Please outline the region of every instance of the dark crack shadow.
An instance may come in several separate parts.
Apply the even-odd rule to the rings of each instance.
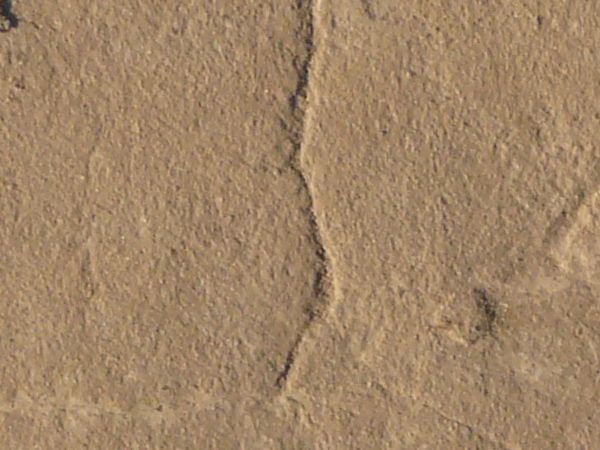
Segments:
[[[19,25],[19,20],[17,16],[13,11],[12,6],[12,0],[0,0],[0,32],[6,32],[13,28],[17,28]]]
[[[473,290],[476,306],[481,318],[480,322],[474,327],[475,335],[472,341],[473,343],[483,338],[489,337],[496,338],[495,334],[500,314],[499,309],[499,305],[497,301],[491,297],[485,289],[477,288]]]
[[[276,385],[279,389],[283,388],[287,380],[294,363],[297,352],[302,340],[303,336],[301,333],[296,339],[290,350],[288,351],[284,365],[281,371],[280,371],[276,380]]]
[[[308,95],[311,71],[315,49],[314,36],[315,32],[314,9],[313,0],[297,0],[295,7],[298,18],[298,26],[296,33],[300,46],[298,50],[298,55],[293,62],[297,76],[297,83],[289,98],[290,119],[282,122],[282,127],[287,131],[293,150],[290,156],[289,166],[296,176],[301,187],[307,197],[307,204],[303,212],[307,219],[311,240],[311,244],[316,256],[315,276],[313,282],[313,295],[306,303],[304,309],[305,319],[301,329],[288,352],[282,368],[278,375],[276,382],[277,387],[281,389],[285,386],[290,374],[294,369],[297,357],[307,333],[311,329],[315,322],[323,316],[329,299],[330,279],[330,260],[324,244],[315,210],[315,201],[310,182],[310,177],[302,163],[302,157],[306,136],[308,103]]]

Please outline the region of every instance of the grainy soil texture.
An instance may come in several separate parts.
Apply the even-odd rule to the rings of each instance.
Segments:
[[[347,450],[598,450],[600,443],[600,2],[585,0],[104,0],[0,0],[0,449]]]

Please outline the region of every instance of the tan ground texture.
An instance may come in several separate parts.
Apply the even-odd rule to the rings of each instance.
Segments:
[[[505,450],[600,449],[600,2],[585,0],[123,0],[1,1],[0,46],[0,449],[268,449],[500,449]]]

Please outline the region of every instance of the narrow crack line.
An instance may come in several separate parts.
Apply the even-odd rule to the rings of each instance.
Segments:
[[[97,266],[96,238],[95,234],[96,211],[97,207],[96,202],[92,201],[93,194],[94,160],[99,157],[99,145],[101,138],[101,128],[96,131],[95,139],[88,153],[85,168],[84,181],[85,183],[79,208],[79,213],[82,222],[86,224],[84,238],[80,247],[82,254],[81,270],[82,280],[87,296],[88,301],[93,299],[100,290],[100,284],[96,270]]]
[[[284,365],[276,380],[276,386],[281,389],[285,387],[306,334],[317,319],[321,318],[327,306],[329,298],[330,273],[331,263],[322,236],[315,209],[315,199],[310,180],[310,174],[303,160],[307,136],[308,121],[311,110],[309,100],[309,87],[315,51],[315,16],[316,0],[296,0],[295,8],[299,18],[298,36],[301,40],[300,56],[295,62],[298,79],[294,93],[290,98],[291,122],[283,124],[289,135],[293,148],[290,163],[290,167],[297,177],[308,198],[308,203],[305,213],[308,218],[309,230],[317,259],[317,265],[314,282],[312,302],[305,308],[306,318],[301,330],[287,354]]]
[[[283,368],[278,375],[276,381],[276,385],[279,389],[284,387],[294,363],[294,361],[304,333],[307,328],[308,324],[305,323],[302,333],[297,337],[293,344],[291,348],[288,352],[286,358]]]
[[[491,443],[496,446],[504,450],[508,450],[508,448],[503,444],[496,441],[496,440],[484,433],[479,431],[476,427],[464,421],[449,415],[428,404],[424,404],[423,407],[433,412],[443,420],[449,423],[455,424],[457,426],[465,429],[469,431],[468,432],[477,437],[482,441]]]
[[[81,414],[99,416],[118,416],[130,418],[152,419],[155,417],[165,417],[182,415],[191,412],[202,412],[211,406],[202,407],[202,405],[191,403],[186,406],[181,406],[172,408],[166,407],[161,404],[154,406],[146,404],[137,404],[127,408],[106,405],[99,403],[92,403],[80,402],[70,403],[67,401],[44,401],[21,400],[8,403],[0,403],[0,414],[36,414],[44,416],[49,416],[57,414],[70,414],[77,415]]]

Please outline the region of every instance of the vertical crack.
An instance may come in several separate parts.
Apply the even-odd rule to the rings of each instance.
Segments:
[[[328,303],[330,280],[330,270],[331,266],[329,256],[325,247],[315,209],[315,200],[308,169],[303,161],[307,137],[308,121],[311,108],[309,101],[309,87],[315,51],[315,5],[318,0],[296,0],[294,7],[299,19],[297,35],[302,43],[298,57],[294,62],[297,73],[297,83],[294,93],[290,98],[291,120],[283,125],[289,134],[293,149],[290,166],[297,177],[308,198],[308,205],[305,212],[308,219],[310,235],[317,259],[312,300],[305,308],[306,317],[301,330],[287,354],[285,362],[276,380],[277,388],[283,388],[287,382],[306,334],[316,320],[322,317]]]

